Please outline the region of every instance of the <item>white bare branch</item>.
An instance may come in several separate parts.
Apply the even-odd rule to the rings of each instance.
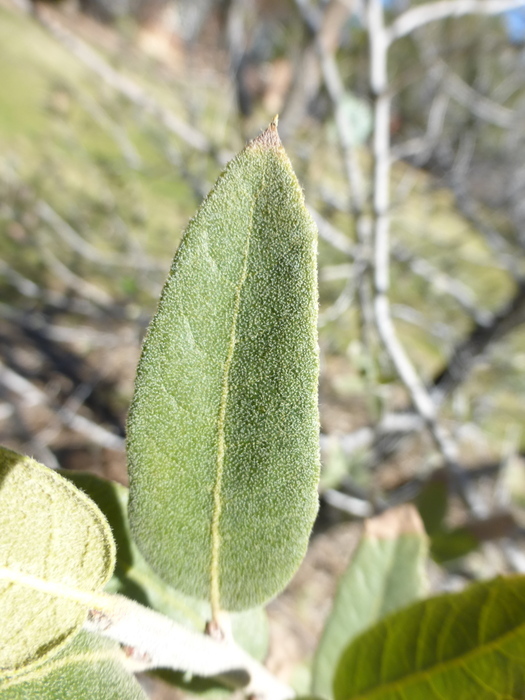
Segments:
[[[451,17],[457,17],[470,14],[495,15],[525,6],[525,0],[439,0],[441,1],[424,4],[410,9],[397,17],[386,31],[386,39],[389,44],[398,39],[429,23]]]
[[[388,36],[384,21],[382,0],[368,0],[368,27],[370,51],[370,82],[371,92],[374,97],[373,180],[373,210],[374,268],[374,309],[375,321],[379,336],[401,380],[407,389],[414,407],[423,420],[444,460],[447,467],[456,480],[461,494],[471,511],[481,513],[480,505],[474,501],[467,489],[458,461],[457,446],[438,421],[436,406],[429,392],[417,372],[398,337],[393,321],[389,297],[390,237],[390,169],[391,165],[390,144],[390,97],[388,87]]]

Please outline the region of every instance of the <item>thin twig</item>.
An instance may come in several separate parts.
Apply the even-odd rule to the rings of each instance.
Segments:
[[[469,14],[495,15],[525,6],[525,0],[441,0],[437,2],[426,3],[410,9],[397,17],[386,31],[386,39],[389,44],[400,38],[429,23],[452,17],[457,17]]]
[[[424,135],[416,137],[396,146],[391,149],[391,155],[392,161],[400,160],[405,158],[417,156],[419,161],[423,161],[437,143],[442,132],[444,120],[449,103],[449,97],[445,94],[441,92],[436,95],[433,101],[428,115],[426,131]]]
[[[473,512],[481,512],[481,506],[472,498],[458,463],[458,453],[456,445],[437,420],[436,406],[399,340],[392,319],[389,296],[390,222],[390,169],[391,165],[390,148],[390,99],[387,70],[389,41],[385,25],[381,0],[368,0],[368,28],[370,47],[370,86],[374,101],[373,176],[374,285],[374,308],[377,331],[398,375],[408,391],[414,407],[424,421],[463,498]]]
[[[94,443],[106,448],[119,451],[124,450],[124,439],[112,433],[83,416],[79,415],[66,406],[62,406],[55,415],[64,425],[77,432],[86,436]],[[45,405],[51,407],[49,397],[29,381],[0,362],[0,383],[7,389],[17,394],[24,403],[29,407],[37,405]]]
[[[75,251],[90,261],[106,266],[118,266],[148,269],[160,269],[164,266],[160,263],[149,259],[145,256],[138,256],[132,260],[129,256],[100,250],[87,241],[47,202],[43,200],[38,200],[35,206],[35,210],[38,216],[49,225],[54,232]]]
[[[49,10],[45,11],[40,7],[36,18],[55,38],[79,60],[102,79],[105,83],[127,98],[131,102],[137,105],[155,117],[170,131],[192,148],[201,152],[209,152],[213,149],[204,135],[177,117],[173,112],[162,105],[137,84],[117,71],[89,46],[58,23],[52,16]]]
[[[126,162],[129,167],[135,170],[139,170],[142,165],[142,160],[138,152],[123,127],[114,121],[98,102],[87,95],[79,91],[75,93],[75,97],[86,112],[93,118],[96,123],[110,135],[119,147]]]

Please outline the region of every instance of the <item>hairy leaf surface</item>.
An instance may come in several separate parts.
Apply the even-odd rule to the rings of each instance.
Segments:
[[[117,548],[116,563],[114,573],[105,590],[111,593],[121,594],[168,616],[183,625],[198,632],[203,632],[211,616],[209,603],[184,595],[167,584],[155,573],[145,560],[131,537],[127,513],[128,499],[128,489],[120,484],[103,479],[89,473],[63,471],[59,472],[71,481],[91,498],[105,515],[112,530]],[[252,656],[262,661],[266,655],[268,648],[268,625],[265,611],[259,607],[252,610],[232,613],[230,617],[233,636],[236,642]],[[183,674],[176,674],[172,671],[171,676],[176,677],[180,684],[189,685]],[[211,687],[214,683],[212,679],[205,679],[206,686]]]
[[[115,548],[111,531],[104,517],[93,502],[68,481],[34,460],[0,447],[0,673],[14,670],[39,661],[55,653],[75,635],[85,620],[89,604],[80,598],[102,589],[109,579],[114,568]]]
[[[19,672],[10,677],[0,677],[0,700],[148,700],[136,679],[123,666],[124,656],[119,644],[100,636],[81,631],[72,642],[52,658],[29,671]]]
[[[326,698],[333,698],[332,686],[339,657],[350,641],[388,614],[423,596],[427,589],[427,583],[424,566],[428,551],[427,539],[420,519],[414,506],[406,505],[387,512],[366,522],[363,535],[358,548],[340,582],[335,600],[314,660],[312,692]]]
[[[257,606],[276,594],[286,583],[302,559],[317,508],[318,457],[316,232],[291,166],[273,124],[230,163],[188,227],[176,255],[155,316],[148,331],[138,369],[134,395],[128,423],[128,449],[130,480],[130,520],[133,534],[147,560],[166,581],[186,594],[209,600],[215,609],[238,610]]]
[[[352,642],[341,657],[334,682],[334,700],[422,700],[498,700],[522,700],[525,696],[525,577],[518,576],[474,584],[462,593],[444,595],[417,603],[388,617]]]

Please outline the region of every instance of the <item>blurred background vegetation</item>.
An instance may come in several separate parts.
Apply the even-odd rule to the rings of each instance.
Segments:
[[[270,606],[273,628],[270,667],[301,682],[339,573],[349,559],[357,521],[408,500],[417,503],[428,531],[436,564],[431,573],[435,590],[460,587],[469,579],[525,569],[525,323],[525,14],[519,2],[500,0],[508,11],[494,16],[481,7],[453,17],[453,7],[439,19],[435,3],[368,0],[84,0],[39,4],[18,0],[0,0],[0,442],[56,467],[92,471],[125,484],[124,425],[142,338],[185,224],[229,158],[280,113],[280,132],[319,228],[322,472],[320,513],[309,558],[288,591]],[[374,74],[383,21],[392,28],[385,84],[379,90]],[[393,329],[383,327],[377,300],[384,298]],[[379,264],[390,274],[390,286],[383,290],[376,280]],[[386,175],[387,208],[376,199]],[[380,237],[386,220],[391,238]]]

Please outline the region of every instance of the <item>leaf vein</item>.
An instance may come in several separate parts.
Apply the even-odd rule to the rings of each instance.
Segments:
[[[235,350],[237,324],[240,308],[242,291],[246,280],[251,239],[254,222],[254,216],[257,200],[264,185],[264,173],[259,191],[255,193],[250,213],[250,223],[247,234],[240,279],[235,291],[234,307],[231,330],[225,364],[219,409],[218,422],[218,438],[216,478],[213,490],[213,505],[211,529],[210,599],[213,619],[217,619],[221,608],[220,597],[220,548],[221,544],[220,529],[220,520],[222,509],[222,485],[226,447],[225,442],[225,426],[226,414],[229,392],[229,378]]]

